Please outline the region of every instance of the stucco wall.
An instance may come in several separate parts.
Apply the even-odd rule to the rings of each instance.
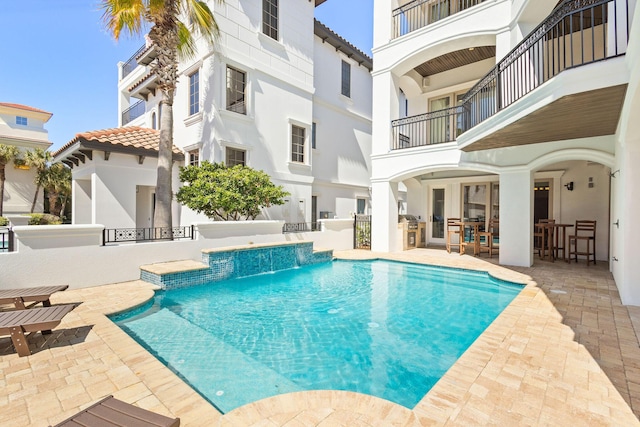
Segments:
[[[188,259],[200,261],[202,249],[263,243],[302,241],[314,241],[314,249],[348,249],[353,247],[353,220],[328,220],[320,232],[282,234],[282,221],[256,221],[200,223],[195,225],[198,239],[139,243],[110,244],[101,247],[103,225],[14,226],[17,243],[17,252],[0,253],[0,269],[2,273],[0,288],[17,288],[50,284],[67,284],[73,289],[139,279],[141,265]]]

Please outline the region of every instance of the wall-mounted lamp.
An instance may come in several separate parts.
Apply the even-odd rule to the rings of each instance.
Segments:
[[[572,181],[564,185],[569,191],[573,191],[574,186],[574,182]]]

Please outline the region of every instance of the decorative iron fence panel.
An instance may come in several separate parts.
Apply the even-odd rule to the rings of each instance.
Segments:
[[[0,227],[0,252],[14,252],[14,234],[11,228],[7,227]]]
[[[133,228],[105,229],[103,232],[103,246],[109,243],[132,242],[157,241],[162,240],[190,239],[194,239],[194,226],[171,227],[161,228],[162,227],[152,228]]]
[[[354,219],[354,249],[371,249],[371,215],[357,214]]]
[[[304,223],[285,223],[282,230],[283,234],[289,233],[302,232],[316,231],[320,231],[320,224],[316,222],[311,222],[307,223],[303,222]]]

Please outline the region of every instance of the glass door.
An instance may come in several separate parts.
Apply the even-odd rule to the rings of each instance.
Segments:
[[[433,118],[429,121],[430,131],[430,135],[429,144],[436,144],[450,141],[450,131],[451,123],[448,115],[443,114],[439,117]],[[450,107],[450,96],[431,100],[429,104],[430,112],[433,112],[446,109]]]
[[[430,223],[429,241],[432,243],[443,244],[445,243],[445,188],[432,188]]]

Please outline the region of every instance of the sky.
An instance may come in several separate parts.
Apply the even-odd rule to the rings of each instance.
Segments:
[[[117,127],[117,62],[126,61],[143,43],[143,39],[124,36],[117,42],[104,28],[98,0],[3,0],[0,12],[0,102],[23,104],[53,113],[52,117],[45,125],[52,143],[50,150],[55,151],[80,132]],[[316,18],[364,52],[371,56],[373,12],[373,0],[329,0],[316,8]]]

